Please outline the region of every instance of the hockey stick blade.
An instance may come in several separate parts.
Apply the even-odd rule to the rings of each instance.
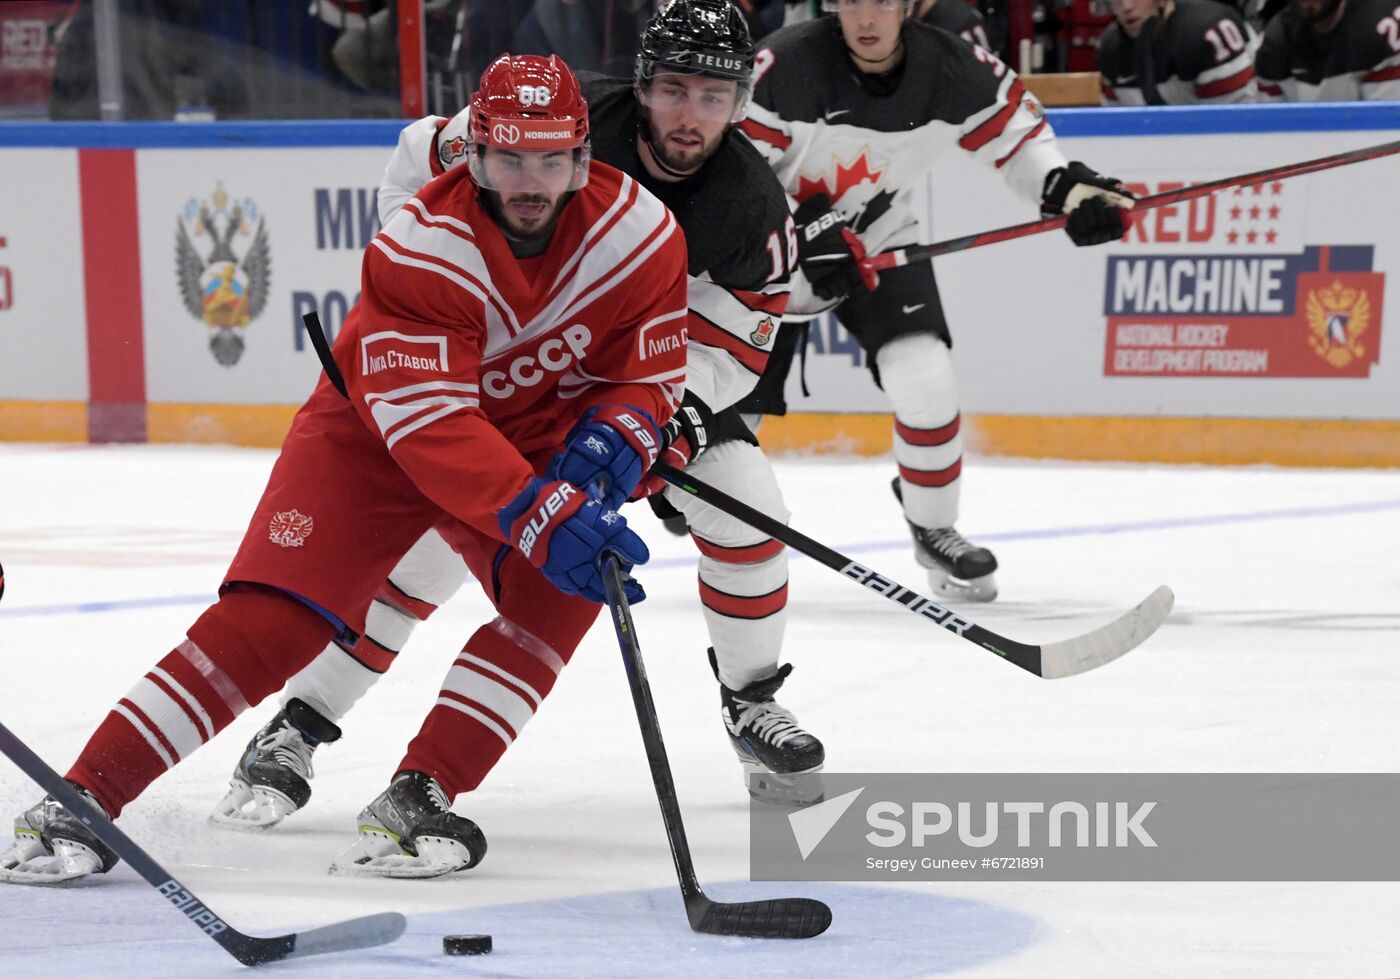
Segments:
[[[1148,638],[1164,623],[1174,605],[1174,595],[1170,588],[1164,585],[1156,589],[1139,604],[1113,621],[1084,635],[1042,645],[1040,649],[1040,676],[1049,679],[1067,677],[1095,669],[1129,652]]]
[[[406,929],[406,917],[397,913],[380,913],[299,932],[266,938],[247,935],[229,925],[168,872],[8,729],[0,723],[0,751],[79,820],[204,933],[244,965],[253,966],[285,959],[378,946],[396,940]]]
[[[1162,626],[1175,600],[1170,589],[1161,585],[1140,604],[1113,622],[1081,636],[1041,646],[1011,640],[861,564],[710,485],[668,465],[658,462],[649,471],[668,483],[773,538],[902,607],[1036,675],[1048,679],[1066,677],[1097,668],[1129,652]]]
[[[788,938],[797,939],[814,937],[824,932],[832,923],[832,914],[828,906],[817,900],[806,898],[787,898],[733,903],[717,902],[701,895],[686,902],[687,912],[692,928],[698,932],[715,935],[777,939]]]
[[[601,569],[608,604],[623,659],[645,749],[689,923],[694,931],[708,934],[756,938],[810,938],[823,933],[832,921],[831,911],[824,903],[804,897],[730,903],[712,901],[704,893],[695,874],[675,787],[625,589],[623,573],[616,557],[609,553],[604,556]]]

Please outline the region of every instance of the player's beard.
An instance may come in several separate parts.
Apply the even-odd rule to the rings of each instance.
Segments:
[[[1316,25],[1324,23],[1333,17],[1342,4],[1343,0],[1316,0],[1310,3],[1302,3],[1294,0],[1295,8],[1303,20],[1310,25]]]
[[[503,193],[491,190],[483,190],[483,197],[489,211],[508,238],[523,242],[534,242],[546,239],[551,235],[568,194],[560,195],[557,200],[551,201],[551,195],[539,193]],[[539,212],[537,216],[520,212],[534,210]]]
[[[714,152],[723,134],[708,142],[698,130],[679,127],[658,135],[654,122],[649,120],[645,123],[644,135],[651,152],[663,169],[674,176],[681,177],[692,175],[701,168]],[[680,136],[691,142],[691,146],[682,146],[671,139],[675,136]]]

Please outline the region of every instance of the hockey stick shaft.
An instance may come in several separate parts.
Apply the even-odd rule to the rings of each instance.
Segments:
[[[82,823],[203,932],[243,964],[251,966],[287,958],[380,945],[398,938],[407,926],[404,916],[394,913],[373,915],[321,928],[269,938],[252,937],[233,928],[176,879],[6,727],[0,723],[0,751]]]
[[[670,767],[641,653],[640,644],[626,596],[621,568],[616,557],[610,554],[603,561],[603,579],[613,623],[623,660],[652,777],[681,890],[689,913],[694,899],[702,894],[694,869]]]
[[[1372,160],[1400,152],[1400,140],[1348,151],[1317,159],[1284,165],[1250,173],[1206,182],[1141,198],[1134,203],[1132,213],[1163,207],[1233,188],[1287,179],[1315,172]],[[862,264],[877,271],[884,270],[956,252],[1060,229],[1068,222],[1064,214],[1035,221],[974,234],[926,245],[913,246],[881,253],[867,258]]]
[[[800,939],[815,937],[828,929],[832,919],[829,907],[811,898],[782,898],[730,903],[710,900],[702,891],[694,871],[671,770],[664,745],[626,593],[622,569],[615,555],[606,554],[601,567],[608,605],[623,658],[654,785],[680,886],[689,924],[694,931],[710,934],[753,938]]]
[[[902,607],[1042,678],[1056,678],[1077,674],[1107,663],[1137,646],[1160,626],[1173,605],[1171,591],[1163,586],[1128,613],[1113,622],[1083,636],[1042,646],[1017,642],[985,628],[844,555],[710,485],[664,463],[656,463],[649,471],[669,484],[764,533]]]
[[[906,608],[930,620],[958,636],[990,650],[1029,672],[1041,674],[1039,648],[1007,640],[978,626],[941,605],[851,560],[846,556],[719,490],[664,463],[657,463],[649,470],[669,484],[738,519],[752,527]]]
[[[339,369],[332,356],[329,342],[316,312],[312,311],[303,315],[303,324],[311,340],[314,349],[331,383],[342,396],[348,398],[347,386]]]

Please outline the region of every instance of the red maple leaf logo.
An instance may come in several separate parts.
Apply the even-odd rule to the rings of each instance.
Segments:
[[[444,168],[451,166],[454,160],[466,154],[467,142],[461,135],[442,142],[439,148],[439,159]]]
[[[814,179],[800,174],[798,188],[794,196],[801,203],[818,194],[825,193],[834,205],[850,190],[866,180],[873,185],[877,185],[885,169],[871,170],[866,149],[848,165],[835,159],[835,182],[829,184],[825,172]]]

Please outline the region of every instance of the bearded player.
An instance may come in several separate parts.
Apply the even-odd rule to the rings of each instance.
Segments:
[[[349,394],[322,380],[297,416],[216,603],[197,619],[185,638],[121,699],[91,737],[66,778],[114,819],[158,777],[285,683],[333,640],[354,648],[365,632],[365,611],[402,555],[431,528],[463,557],[498,613],[474,633],[449,671],[434,706],[381,794],[360,812],[357,841],[341,869],[388,876],[435,876],[477,865],[486,851],[485,836],[471,820],[450,811],[454,798],[480,784],[552,688],[604,601],[598,562],[609,551],[633,566],[648,559],[646,547],[609,502],[590,493],[594,480],[628,496],[657,454],[662,430],[679,404],[684,378],[685,243],[672,215],[634,180],[606,165],[590,163],[588,113],[571,70],[556,57],[502,56],[486,70],[469,109],[467,164],[428,186],[396,212],[366,250],[360,298],[332,351]],[[75,816],[47,798],[18,817],[15,842],[0,858],[0,879],[47,884],[110,869],[116,858]],[[576,482],[560,475],[559,459],[594,438],[611,439],[616,449],[604,469]],[[493,710],[477,709],[486,690]]]
[[[795,242],[785,196],[767,163],[735,128],[748,100],[755,49],[739,9],[724,0],[677,0],[653,17],[642,37],[636,74],[629,80],[582,74],[583,95],[589,101],[593,156],[633,176],[674,211],[689,246],[687,385],[683,406],[667,429],[665,461],[782,520],[788,515],[770,464],[732,405],[749,392],[764,369],[786,300]],[[699,595],[710,638],[709,656],[720,687],[721,719],[752,792],[769,800],[795,800],[789,776],[821,769],[825,748],[775,697],[792,668],[778,663],[786,624],[788,576],[786,550],[763,534],[673,488],[664,497],[682,510],[700,554]],[[354,648],[333,643],[287,685],[279,712],[249,743],[212,818],[225,825],[269,827],[309,802],[318,746],[340,739],[340,721],[396,660],[416,626],[461,587],[467,568],[440,536],[430,532],[397,564],[369,610],[367,633]],[[386,171],[378,198],[385,223],[425,183],[464,164],[468,112],[449,119],[430,117],[406,127]],[[491,690],[483,684],[478,709],[486,709]],[[570,465],[596,466],[579,456]]]

